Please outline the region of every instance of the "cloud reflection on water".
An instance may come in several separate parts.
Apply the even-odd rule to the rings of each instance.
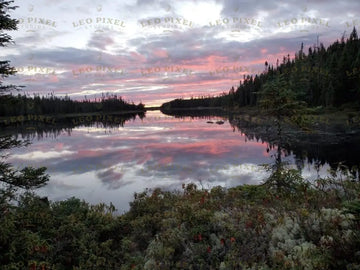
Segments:
[[[113,202],[119,210],[126,210],[134,192],[140,192],[147,188],[161,187],[167,189],[180,189],[183,183],[193,182],[200,183],[207,187],[219,185],[229,187],[241,184],[257,184],[268,177],[268,172],[257,164],[272,163],[271,153],[266,153],[267,143],[246,140],[245,135],[234,131],[227,121],[222,125],[211,124],[205,123],[210,119],[193,119],[189,117],[182,119],[177,119],[162,115],[157,112],[148,112],[146,119],[127,122],[124,127],[112,128],[110,132],[104,133],[105,129],[97,127],[77,127],[73,129],[70,137],[65,131],[55,138],[45,138],[35,141],[28,147],[14,150],[10,161],[16,164],[29,164],[30,158],[32,166],[46,166],[51,177],[51,182],[40,191],[53,199],[62,199],[73,196],[83,198],[92,203],[103,202]],[[221,117],[212,117],[213,122],[222,119]]]

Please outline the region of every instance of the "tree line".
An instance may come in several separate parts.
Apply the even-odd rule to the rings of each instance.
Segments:
[[[236,90],[233,86],[228,93],[213,97],[204,97],[194,98],[186,100],[178,99],[163,104],[163,108],[213,107],[213,106],[232,107],[257,106],[265,84],[272,81],[280,76],[284,79],[296,96],[297,100],[305,103],[309,107],[337,107],[346,106],[351,104],[359,106],[360,96],[360,41],[355,26],[347,40],[343,35],[340,41],[338,40],[326,48],[322,43],[318,46],[309,47],[307,54],[305,53],[303,44],[292,60],[289,54],[283,57],[282,62],[278,60],[275,67],[266,61],[265,64],[265,71],[254,76],[245,74]]]
[[[4,95],[0,96],[0,116],[13,116],[33,114],[58,114],[79,113],[102,112],[131,111],[144,111],[144,106],[141,102],[138,105],[124,101],[122,97],[115,94],[102,94],[101,98],[96,98],[92,101],[85,97],[82,101],[71,100],[68,96],[62,97],[58,97],[53,94],[51,94],[45,97],[43,96],[35,95],[32,97],[25,95],[8,95]]]
[[[360,185],[349,176],[339,181],[334,178],[305,182],[298,171],[291,169],[272,175],[269,181],[257,186],[244,185],[227,189],[218,186],[208,190],[200,189],[194,184],[182,185],[182,191],[173,192],[157,189],[136,193],[127,213],[116,215],[115,205],[92,205],[75,198],[54,202],[34,194],[33,190],[44,186],[50,180],[44,168],[26,167],[20,170],[5,161],[6,151],[14,147],[26,146],[28,142],[19,140],[11,136],[0,136],[0,261],[1,269],[142,269],[294,269],[360,269],[359,251],[360,241],[359,223],[360,219]],[[91,102],[87,100],[77,103],[67,98],[32,98],[3,96],[5,101],[15,100],[16,110],[34,109],[46,107],[50,111],[50,105],[58,105],[61,113],[66,105],[72,105],[76,108],[99,109],[96,105],[102,104],[102,108],[111,108],[101,101]],[[1,29],[14,29],[17,24],[6,15],[12,1],[0,1],[0,45],[10,37],[1,34]],[[276,84],[265,87],[267,97],[271,96],[276,85],[286,85],[281,77]],[[7,61],[0,62],[0,76],[6,77],[9,71]],[[274,176],[287,183],[278,189],[272,185]],[[128,104],[118,98],[111,98],[109,104]],[[0,80],[0,93],[12,87],[2,85]]]

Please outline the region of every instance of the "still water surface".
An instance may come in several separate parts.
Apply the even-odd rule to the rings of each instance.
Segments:
[[[160,187],[168,190],[181,189],[183,183],[193,182],[205,188],[210,188],[214,186],[232,187],[242,184],[254,184],[261,183],[270,174],[260,165],[274,162],[274,150],[268,151],[268,144],[259,140],[250,140],[240,131],[231,126],[227,117],[213,116],[205,118],[187,117],[181,118],[165,115],[158,111],[148,111],[145,118],[126,121],[124,126],[104,128],[102,125],[78,126],[69,131],[62,130],[58,134],[31,138],[32,144],[26,147],[11,150],[10,162],[17,166],[31,165],[35,167],[45,166],[51,178],[47,186],[39,190],[40,194],[52,200],[61,200],[74,196],[85,200],[91,203],[112,202],[120,213],[129,209],[129,203],[133,198],[133,193],[142,191],[146,188]],[[316,170],[313,164],[307,162],[302,171],[303,176],[308,179],[314,179],[318,176],[325,176],[329,167],[326,163]],[[283,158],[292,164],[296,163],[293,154]],[[224,124],[215,124],[221,120]]]

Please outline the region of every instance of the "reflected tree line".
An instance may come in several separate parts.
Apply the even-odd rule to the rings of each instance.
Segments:
[[[277,152],[272,169],[272,176],[267,183],[277,188],[286,188],[292,180],[282,176],[286,166],[282,160],[282,153],[292,152],[296,155],[298,166],[302,164],[305,156],[311,161],[315,160],[318,165],[328,162],[332,168],[339,167],[349,169],[354,177],[359,178],[358,142],[360,131],[357,127],[348,134],[342,130],[340,134],[336,129],[336,121],[329,125],[330,132],[326,134],[307,120],[307,116],[326,113],[330,109],[337,112],[347,110],[348,123],[352,124],[359,115],[360,101],[360,74],[359,70],[360,58],[360,42],[355,27],[346,41],[344,36],[326,48],[322,44],[309,48],[308,54],[304,54],[304,46],[296,53],[294,59],[290,59],[290,55],[284,57],[281,65],[278,60],[275,67],[265,62],[265,69],[263,73],[255,76],[244,76],[237,89],[231,88],[228,94],[224,94],[217,97],[203,97],[185,100],[179,99],[164,103],[161,107],[163,111],[167,112],[190,109],[196,107],[211,107],[217,105],[237,112],[242,107],[253,107],[256,112],[267,120],[254,131],[258,136],[276,147]],[[293,124],[297,129],[290,129],[286,126],[289,123]],[[290,178],[297,178],[292,176],[293,171],[288,171]],[[270,123],[271,127],[266,130],[266,122]],[[311,135],[301,132],[306,129]],[[246,134],[244,128],[240,126],[240,130]],[[234,125],[238,128],[239,123],[235,121]],[[312,127],[318,132],[310,132]]]
[[[137,117],[141,119],[145,117],[146,112],[139,112],[137,113],[107,114],[86,114],[75,116],[70,115],[54,116],[49,118],[45,118],[41,122],[39,118],[33,118],[29,120],[25,118],[26,121],[18,121],[10,122],[0,121],[1,132],[1,136],[15,136],[17,139],[20,135],[23,138],[31,139],[36,137],[40,139],[44,137],[56,137],[65,132],[70,135],[73,129],[80,126],[87,127],[95,127],[99,128],[112,129],[124,126],[127,121],[134,121]]]
[[[338,136],[339,132],[326,130],[308,132],[295,129],[289,125],[283,123],[281,132],[279,135],[277,128],[273,125],[271,121],[261,121],[256,117],[239,117],[234,115],[230,115],[230,123],[234,131],[238,131],[245,135],[247,140],[255,140],[258,142],[267,143],[268,147],[267,151],[276,150],[275,161],[275,165],[279,167],[282,162],[282,157],[286,156],[293,155],[298,169],[301,170],[305,167],[305,162],[312,163],[319,169],[327,163],[328,163],[331,169],[335,171],[341,168],[348,168],[351,173],[354,177],[359,179],[360,165],[360,157],[358,154],[360,151],[360,146],[358,142],[360,139],[360,134],[351,134]]]
[[[129,212],[116,218],[114,205],[99,204],[94,206],[75,198],[53,203],[45,197],[39,197],[30,191],[45,185],[50,180],[44,168],[26,167],[20,170],[7,163],[4,151],[16,147],[24,146],[28,143],[5,135],[0,137],[0,265],[5,269],[157,269],[250,269],[258,268],[269,269],[309,268],[314,269],[359,269],[359,220],[360,214],[359,185],[351,182],[341,183],[340,187],[331,182],[325,186],[322,181],[319,189],[312,188],[308,183],[304,183],[298,173],[291,171],[285,172],[285,178],[278,174],[278,179],[292,181],[282,192],[273,192],[265,186],[242,186],[226,190],[219,186],[209,190],[198,190],[194,184],[183,185],[183,192],[168,192],[158,189],[135,193]],[[57,131],[65,127],[70,130],[78,125],[88,126],[95,122],[110,126],[121,126],[135,115],[118,115],[119,123],[114,120],[116,116],[108,114],[104,117],[91,115],[56,118],[54,123],[43,118],[30,119],[41,126],[34,129]],[[262,139],[274,132],[276,140],[272,142],[280,154],[288,141],[282,138],[287,132],[278,116],[291,116],[291,111],[301,109],[289,95],[283,95],[277,102],[284,98],[288,101],[285,110],[281,105],[272,110],[269,99],[278,87],[268,86],[264,99],[264,109],[277,120],[275,128],[263,135],[260,129],[255,132]],[[6,15],[6,11],[17,8],[11,6],[13,1],[0,1],[0,29],[15,30],[17,22]],[[3,121],[1,129],[7,132],[14,126],[29,130],[28,122],[16,120],[9,125]],[[0,79],[13,73],[6,61],[0,61]],[[241,122],[230,119],[242,132],[253,132],[243,128]],[[1,33],[0,46],[11,40],[9,36]],[[85,108],[101,104],[84,102]],[[21,105],[22,110],[36,108],[25,104]],[[31,114],[46,114],[47,111],[35,111]],[[0,85],[0,91],[11,87]],[[276,165],[281,166],[281,154]],[[280,79],[275,86],[283,84]],[[22,111],[19,116],[30,113]]]
[[[269,144],[267,151],[276,150],[275,160],[275,164],[281,165],[283,156],[294,155],[298,169],[303,169],[306,161],[320,167],[328,163],[332,170],[337,170],[340,164],[348,167],[354,176],[358,177],[360,158],[358,154],[360,151],[360,145],[357,143],[360,139],[360,134],[350,134],[346,135],[342,130],[336,130],[329,127],[319,130],[310,132],[300,130],[288,123],[282,122],[280,131],[276,123],[257,116],[242,115],[230,113],[223,110],[191,110],[181,111],[166,114],[179,118],[186,118],[210,120],[214,117],[221,117],[224,119],[228,119],[233,130],[240,132],[245,135],[246,140],[254,140]],[[49,123],[37,121],[18,122],[6,125],[0,122],[2,136],[11,135],[15,138],[24,138],[28,139],[48,137],[57,137],[64,132],[70,135],[73,129],[77,127],[93,127],[109,129],[122,127],[129,121],[134,121],[138,116],[141,120],[147,115],[143,112],[138,113],[114,114],[87,114],[80,116],[66,116],[54,118]],[[341,137],[337,135],[341,133]]]
[[[351,173],[354,177],[359,179],[360,165],[360,146],[357,141],[360,141],[360,134],[345,133],[340,127],[332,127],[324,125],[323,127],[317,130],[303,130],[299,129],[291,123],[281,122],[277,122],[273,119],[270,121],[267,117],[234,114],[223,110],[179,110],[177,111],[167,112],[167,115],[171,115],[177,118],[184,118],[189,117],[207,120],[216,117],[222,117],[228,120],[234,132],[239,132],[245,136],[245,140],[261,142],[268,145],[267,151],[275,150],[274,161],[274,171],[278,168],[282,168],[283,162],[281,158],[293,155],[298,169],[301,170],[306,166],[306,162],[313,164],[319,169],[326,164],[329,164],[330,168],[335,171],[341,168],[348,168]]]

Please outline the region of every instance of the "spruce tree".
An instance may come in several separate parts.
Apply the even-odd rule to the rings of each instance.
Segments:
[[[5,161],[6,155],[0,153],[0,215],[9,207],[8,202],[11,200],[16,199],[16,191],[19,189],[29,190],[33,188],[37,188],[45,185],[49,178],[45,173],[46,168],[42,167],[37,169],[30,167],[26,167],[21,170],[14,169],[11,164],[10,164]],[[6,1],[0,0],[0,47],[4,47],[13,42],[11,36],[4,32],[4,30],[16,30],[17,21],[11,18],[7,12],[16,8],[16,6],[12,6],[13,1]],[[26,145],[28,143],[14,139],[10,136],[0,136],[0,151],[20,146]],[[3,60],[0,63],[0,78],[3,79],[11,75],[15,74],[15,69],[11,67],[9,61]],[[0,94],[4,94],[6,92],[18,87],[11,85],[3,85],[1,80],[0,83]]]
[[[18,7],[11,4],[15,1],[5,1],[1,0],[0,3],[0,47],[4,47],[12,43],[14,43],[11,36],[7,33],[5,31],[17,30],[17,25],[18,21],[16,19],[12,19],[8,13],[9,11],[17,8]],[[18,87],[13,85],[3,85],[3,79],[11,75],[14,75],[16,72],[15,68],[10,65],[10,61],[6,60],[0,59],[0,95],[12,90],[18,89]]]

